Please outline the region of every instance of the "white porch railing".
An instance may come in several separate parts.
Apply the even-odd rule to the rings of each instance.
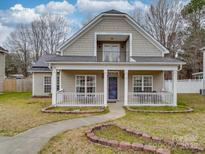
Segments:
[[[81,93],[67,92],[59,91],[61,92],[57,92],[57,97],[56,106],[105,106],[104,101],[104,94],[102,93],[86,93],[88,94]]]
[[[174,105],[173,102],[173,94],[170,92],[165,92],[149,93],[136,93],[130,92],[128,95],[128,106],[170,106]]]

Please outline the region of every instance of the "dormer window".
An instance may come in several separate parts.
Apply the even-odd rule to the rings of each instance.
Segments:
[[[119,62],[120,60],[120,44],[103,44],[103,61],[106,62]]]

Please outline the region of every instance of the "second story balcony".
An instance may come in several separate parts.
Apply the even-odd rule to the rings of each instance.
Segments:
[[[97,35],[96,51],[97,53],[97,61],[102,62],[125,62],[129,61],[130,47],[130,39],[129,35]]]

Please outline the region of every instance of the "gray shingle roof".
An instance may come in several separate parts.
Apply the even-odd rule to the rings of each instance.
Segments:
[[[102,13],[111,14],[126,14],[117,10],[111,9],[113,10],[109,10]]]
[[[50,55],[44,55],[39,58],[39,60],[34,64],[33,64],[30,70],[33,71],[49,71],[51,70],[47,67],[49,66],[48,62],[97,62],[97,57],[93,56],[68,56]],[[131,62],[134,63],[161,63],[166,64],[170,63],[177,64],[186,64],[182,61],[177,59],[164,57],[141,57],[133,56],[132,59],[135,60]]]
[[[135,60],[135,62],[152,63],[152,62],[155,63],[184,63],[184,62],[178,59],[165,57],[144,57],[138,56],[134,56],[131,58]]]
[[[0,52],[5,53],[9,52],[8,51],[1,47],[0,48]]]
[[[48,62],[97,62],[97,58],[94,56],[59,56],[55,55],[57,56],[51,58],[51,59],[48,60]]]

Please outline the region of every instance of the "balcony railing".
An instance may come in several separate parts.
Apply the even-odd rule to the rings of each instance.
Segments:
[[[57,97],[56,106],[105,106],[104,101],[104,94],[102,93],[88,93],[86,94],[82,93],[66,92],[60,91],[62,92],[57,92]]]
[[[142,92],[136,93],[132,92],[128,94],[128,105],[131,106],[172,106],[173,104],[173,94],[169,92],[160,92],[146,93]]]

